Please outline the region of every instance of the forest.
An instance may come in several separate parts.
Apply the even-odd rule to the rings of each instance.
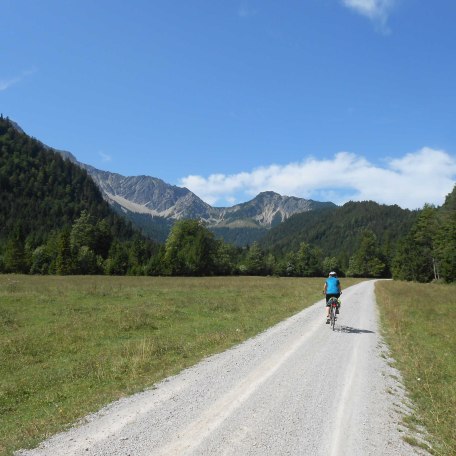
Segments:
[[[36,140],[18,131],[10,121],[2,116],[0,120],[0,272],[34,274],[185,275],[271,275],[306,277],[327,275],[329,270],[336,270],[340,276],[365,277],[380,277],[423,282],[437,281],[454,282],[456,275],[456,186],[441,207],[426,205],[419,211],[404,210],[396,206],[386,206],[371,202],[350,202],[340,207],[296,215],[267,232],[262,240],[243,247],[237,247],[218,238],[199,220],[181,220],[175,223],[166,239],[158,236],[152,239],[144,234],[110,207],[87,172]]]

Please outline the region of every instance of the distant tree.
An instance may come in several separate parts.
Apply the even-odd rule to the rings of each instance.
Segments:
[[[62,275],[68,275],[73,273],[74,268],[74,264],[71,246],[70,236],[70,232],[68,229],[64,229],[60,234],[58,244],[58,249],[56,261],[56,270],[57,274]]]
[[[363,232],[359,247],[356,253],[351,257],[347,274],[354,277],[380,277],[385,273],[386,265],[383,260],[375,234],[370,230],[366,229]]]
[[[437,211],[432,205],[425,205],[417,218],[408,235],[403,238],[398,246],[396,254],[394,257],[392,267],[393,277],[397,279],[424,282],[428,282],[439,277],[439,266],[437,256],[437,251],[434,244],[434,240],[438,231]]]
[[[18,225],[15,230],[11,234],[7,242],[4,254],[4,266],[5,272],[20,273],[27,273],[29,269],[29,265],[28,265],[25,252],[24,239],[21,228]]]
[[[325,257],[322,263],[323,273],[325,275],[329,274],[329,272],[333,271],[340,275],[341,271],[338,260],[336,257]]]
[[[102,219],[104,220],[100,220],[96,223],[94,235],[94,251],[103,258],[106,259],[108,256],[110,247],[114,237],[110,227],[106,219]]]
[[[439,229],[435,236],[435,252],[439,268],[439,276],[447,282],[454,282],[456,279],[456,209],[442,212],[440,216],[441,221]]]
[[[266,255],[265,259],[265,263],[266,273],[272,275],[280,275],[280,268],[276,258],[272,253],[270,253]]]
[[[145,239],[137,232],[134,236],[132,241],[128,243],[129,245],[129,262],[130,266],[129,269],[128,274],[133,275],[144,275],[145,267],[149,260],[152,255],[152,253],[148,247],[149,246]]]
[[[456,183],[453,187],[452,191],[446,196],[444,204],[442,206],[442,211],[449,212],[456,211]]]
[[[397,279],[424,282],[442,279],[447,282],[454,282],[456,278],[456,185],[447,197],[444,204],[439,208],[426,204],[420,212],[408,235],[404,237],[398,248],[393,261],[393,277]]]
[[[52,256],[48,249],[45,245],[41,245],[36,248],[32,253],[32,258],[30,272],[32,274],[40,274],[45,275],[50,273],[52,261]]]
[[[266,270],[265,257],[263,250],[260,247],[256,241],[250,247],[246,256],[245,265],[245,269],[247,274],[252,275],[264,275]]]
[[[76,264],[75,268],[74,273],[79,274],[87,275],[88,274],[99,274],[103,269],[103,263],[102,258],[97,256],[89,247],[84,245],[78,250],[77,255],[75,260]]]
[[[164,260],[165,252],[165,246],[161,245],[155,255],[152,255],[146,265],[145,264],[144,272],[146,275],[155,276],[166,275],[169,273],[166,269]]]
[[[104,266],[105,273],[109,275],[126,275],[129,267],[129,255],[127,250],[123,244],[117,241],[114,241],[111,246],[108,259],[105,261]]]
[[[321,270],[322,268],[319,257],[321,256],[321,252],[319,250],[304,242],[300,244],[300,247],[296,258],[297,262],[298,275],[305,277],[312,277],[321,275]]]
[[[293,252],[289,252],[280,263],[279,267],[280,275],[291,277],[299,276],[298,259],[297,254]]]
[[[87,210],[83,210],[78,218],[73,222],[70,236],[71,246],[76,251],[85,246],[93,251],[96,245],[96,241],[95,222],[94,217],[91,216]]]
[[[165,245],[165,250],[164,261],[168,272],[172,275],[212,275],[215,271],[217,244],[214,235],[197,220],[180,220],[172,228]]]
[[[222,241],[216,241],[216,246],[214,260],[215,273],[219,275],[229,275],[233,274],[235,267],[237,252],[235,247]]]
[[[439,225],[436,233],[434,237],[434,247],[437,260],[439,267],[440,277],[447,282],[454,282],[456,279],[456,185],[454,185],[452,192],[446,196],[445,202],[438,210],[437,216],[439,221]]]

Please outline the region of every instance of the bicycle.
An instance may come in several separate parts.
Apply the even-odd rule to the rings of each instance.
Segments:
[[[328,301],[330,309],[329,320],[330,318],[330,327],[334,332],[335,327],[335,323],[337,319],[336,311],[338,307],[339,303],[338,299],[334,297],[331,297]]]

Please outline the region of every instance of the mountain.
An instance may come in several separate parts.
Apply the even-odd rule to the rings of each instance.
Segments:
[[[126,176],[97,169],[92,166],[79,162],[68,152],[59,151],[67,158],[73,161],[86,170],[98,186],[105,198],[117,212],[121,213],[153,239],[163,242],[166,238],[172,225],[176,220],[187,219],[198,219],[204,221],[207,227],[214,232],[216,236],[236,245],[250,244],[264,236],[269,229],[281,223],[294,214],[318,210],[330,207],[335,209],[336,204],[329,202],[319,202],[295,197],[283,196],[272,191],[262,192],[250,201],[230,207],[212,207],[186,188],[171,185],[156,177],[144,176]]]
[[[337,207],[334,203],[328,202],[319,202],[295,197],[283,196],[271,191],[267,191],[261,193],[251,200],[245,203],[239,204],[229,208],[219,208],[219,219],[213,224],[209,226],[216,236],[223,239],[227,242],[240,246],[250,244],[263,238],[271,228],[278,226],[293,215],[307,213],[324,209]]]
[[[277,193],[270,191],[262,192],[250,201],[227,208],[218,208],[219,216],[213,226],[220,227],[236,227],[243,223],[247,225],[252,224],[259,227],[270,228],[279,224],[294,214],[312,211],[328,207],[337,207],[334,203],[327,202],[325,203],[295,197],[283,196]]]
[[[101,190],[106,200],[119,212],[123,214],[152,238],[164,242],[172,225],[176,220],[187,219],[200,219],[220,238],[236,245],[249,244],[261,238],[270,228],[279,224],[294,214],[316,210],[328,207],[337,207],[332,203],[324,203],[293,197],[283,196],[273,192],[263,192],[250,201],[230,207],[212,207],[188,189],[168,184],[159,178],[147,176],[136,176],[128,177],[106,171],[102,171],[88,165],[80,164],[89,174]]]
[[[106,171],[101,171],[89,165],[79,164],[87,170],[97,184],[108,201],[121,207],[124,212],[131,212],[176,220],[185,219],[201,219],[210,227],[257,227],[270,228],[282,222],[295,213],[305,212],[329,206],[336,206],[332,203],[322,203],[294,197],[282,196],[273,192],[263,192],[250,201],[230,207],[212,207],[186,188],[171,185],[156,177],[142,176],[127,177]]]
[[[80,162],[70,152],[55,149],[37,141],[46,150],[57,153],[85,170],[97,185],[105,199],[115,211],[121,214],[142,230],[144,234],[155,240],[162,242],[166,239],[171,227],[176,220],[187,219],[200,219],[219,237],[228,242],[238,245],[245,245],[260,239],[273,227],[278,225],[294,214],[313,211],[337,206],[330,202],[320,202],[289,196],[283,196],[271,191],[262,192],[250,201],[230,207],[212,207],[186,188],[171,185],[158,178],[149,176],[123,176],[119,174],[100,170],[94,167]],[[13,127],[20,133],[25,134],[18,124],[12,123]]]
[[[193,218],[212,220],[217,211],[199,198],[193,193],[187,189],[168,184],[158,178],[146,176],[138,176],[126,177],[119,174],[99,170],[89,165],[81,164],[89,173],[101,190],[108,202],[115,203],[125,211],[143,214],[175,220]]]

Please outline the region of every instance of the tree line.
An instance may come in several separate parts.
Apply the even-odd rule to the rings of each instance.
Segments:
[[[301,244],[297,252],[289,252],[281,258],[266,253],[256,242],[246,247],[236,247],[219,239],[199,220],[182,220],[175,223],[165,243],[159,246],[135,232],[131,239],[120,242],[114,237],[106,220],[98,220],[84,209],[79,217],[68,227],[51,232],[45,243],[35,247],[19,228],[13,230],[7,240],[0,258],[0,272],[7,273],[54,274],[66,275],[70,274],[151,275],[201,276],[214,275],[275,275],[301,277],[323,275],[329,270],[335,270],[344,275],[336,257],[323,257],[321,250],[305,243]],[[383,274],[385,265],[375,257],[377,250],[374,234],[367,231],[359,251],[351,264],[353,274],[379,276]]]
[[[343,269],[337,257],[325,256],[321,249],[302,242],[297,251],[289,252],[280,257],[264,251],[258,243],[245,247],[237,247],[215,238],[214,234],[199,220],[182,220],[175,223],[165,243],[159,246],[147,240],[137,233],[129,240],[120,242],[112,236],[105,220],[98,221],[85,210],[70,227],[53,233],[44,244],[31,250],[18,231],[10,237],[0,261],[0,272],[13,272],[37,274],[87,274],[197,276],[224,275],[273,275],[293,277],[309,277],[326,275],[332,269],[342,276],[367,277],[377,278],[386,277],[424,282],[439,279],[448,282],[455,281],[456,263],[456,223],[454,210],[441,212],[427,205],[420,214],[410,233],[403,239],[390,265],[374,233],[368,229],[364,230],[358,248],[350,258],[348,269]]]

